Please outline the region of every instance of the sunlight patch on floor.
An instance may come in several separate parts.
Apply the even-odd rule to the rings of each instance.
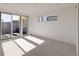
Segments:
[[[35,48],[36,46],[29,42],[21,38],[14,40],[24,51],[28,52]]]
[[[31,36],[25,36],[25,38],[34,42],[40,45],[41,44],[45,42],[44,40]]]
[[[12,41],[7,41],[9,42],[4,42],[2,43],[4,54],[4,56],[20,56],[24,54],[24,52]]]

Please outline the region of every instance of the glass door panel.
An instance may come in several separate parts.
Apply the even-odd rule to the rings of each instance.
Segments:
[[[11,15],[10,14],[2,13],[1,14],[1,26],[2,32],[1,37],[2,39],[6,39],[11,38]]]
[[[19,37],[20,35],[20,16],[16,15],[12,15],[12,37]]]

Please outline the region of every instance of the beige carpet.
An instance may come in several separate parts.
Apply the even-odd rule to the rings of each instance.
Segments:
[[[0,42],[0,55],[4,55],[7,56],[8,54],[8,56],[12,54],[14,56],[23,56],[21,55],[26,56],[75,56],[76,52],[75,46],[71,44],[63,42],[53,40],[49,39],[39,38],[31,37],[31,40],[29,37],[28,39],[26,35],[24,38],[21,38],[17,40],[17,39],[12,40],[14,41],[10,40],[8,42],[8,40]],[[15,47],[12,47],[13,46]]]

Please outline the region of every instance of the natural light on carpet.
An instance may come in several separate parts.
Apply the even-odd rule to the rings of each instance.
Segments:
[[[45,42],[44,40],[31,36],[25,36],[25,38],[34,42],[40,45],[41,44]]]
[[[24,52],[12,41],[7,41],[9,42],[4,42],[2,43],[4,54],[4,56],[20,56],[24,54]]]
[[[19,39],[13,40],[26,52],[28,52],[35,48],[36,46],[29,42],[21,38]]]
[[[14,41],[10,40],[11,41],[2,42],[3,49],[4,53],[4,56],[20,56],[24,55],[24,54],[29,52],[35,48],[37,48],[35,47],[37,46],[32,43],[28,41],[27,40],[27,39],[34,42],[35,43],[37,43],[39,45],[45,42],[44,40],[31,36],[25,36],[26,40],[22,38],[15,39]]]

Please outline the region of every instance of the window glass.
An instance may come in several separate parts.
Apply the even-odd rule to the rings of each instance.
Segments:
[[[20,16],[16,15],[12,15],[13,20],[18,21],[20,18]]]
[[[11,22],[11,16],[12,15],[8,14],[1,13],[1,18],[2,22]]]

